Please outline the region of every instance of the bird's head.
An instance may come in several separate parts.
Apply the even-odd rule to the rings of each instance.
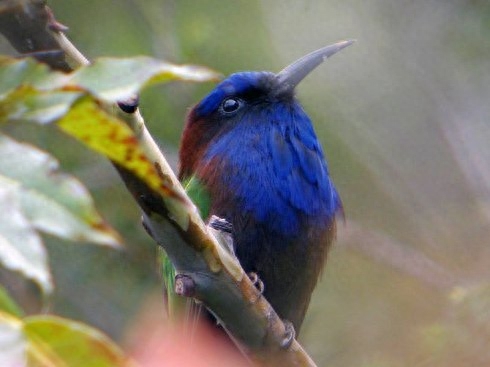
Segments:
[[[312,71],[326,59],[354,42],[353,40],[339,42],[317,50],[292,63],[277,74],[270,72],[240,72],[231,75],[220,83],[192,109],[188,116],[182,139],[180,155],[181,169],[180,174],[181,178],[192,175],[196,165],[211,142],[227,131],[235,128],[238,124],[252,120],[246,116],[276,113],[277,107],[295,103],[294,96],[295,87]],[[253,121],[261,121],[256,117]]]

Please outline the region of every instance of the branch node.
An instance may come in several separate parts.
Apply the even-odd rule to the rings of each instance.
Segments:
[[[47,19],[47,23],[48,29],[54,32],[65,32],[69,30],[69,27],[66,26],[56,20],[52,11],[49,7],[45,7],[46,11]]]
[[[125,100],[117,102],[118,105],[121,110],[126,113],[131,114],[136,112],[138,108],[139,104],[139,96],[137,95],[133,95]]]
[[[189,297],[193,297],[195,293],[196,289],[196,286],[194,281],[190,276],[183,274],[177,274],[175,277],[175,293],[180,296]]]

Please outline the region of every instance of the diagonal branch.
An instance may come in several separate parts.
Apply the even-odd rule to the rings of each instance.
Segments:
[[[170,187],[178,196],[165,196],[158,193],[129,171],[113,162],[126,186],[143,212],[144,224],[150,234],[157,243],[165,248],[179,275],[178,284],[180,293],[200,300],[218,317],[232,338],[247,356],[258,364],[268,365],[315,366],[313,362],[297,341],[285,343],[288,333],[283,323],[269,304],[252,283],[237,261],[208,229],[190,200],[145,126],[143,119],[137,108],[133,113],[125,113],[114,106],[106,106],[108,110],[123,118],[133,130],[141,146],[160,174],[163,185]],[[0,30],[19,53],[33,56],[56,70],[69,71],[79,66],[89,64],[88,60],[73,46],[63,33],[66,28],[56,21],[51,11],[42,0],[9,0],[0,2]]]

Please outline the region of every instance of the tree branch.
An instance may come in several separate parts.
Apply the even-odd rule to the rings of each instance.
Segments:
[[[158,170],[163,183],[177,193],[178,197],[159,195],[136,176],[121,166],[114,164],[126,186],[143,211],[144,225],[157,243],[164,247],[182,281],[178,282],[182,294],[190,294],[201,302],[216,315],[232,338],[247,356],[257,364],[292,366],[315,366],[312,360],[295,340],[287,347],[284,343],[288,333],[282,321],[246,275],[235,257],[228,252],[225,245],[221,245],[203,221],[145,126],[143,118],[137,109],[132,113],[125,113],[113,106],[109,106],[113,113],[124,119],[133,130],[147,156]],[[68,71],[90,63],[63,34],[65,27],[56,21],[50,9],[40,0],[9,0],[0,5],[0,30],[21,54],[31,55],[56,70]]]

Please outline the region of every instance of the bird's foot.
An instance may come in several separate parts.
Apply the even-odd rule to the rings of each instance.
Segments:
[[[225,219],[214,215],[210,218],[209,225],[210,226],[216,230],[230,234],[232,233],[232,224]]]
[[[233,229],[232,224],[225,219],[217,216],[213,215],[210,219],[207,226],[214,230],[215,234],[219,234],[222,240],[221,243],[224,243],[229,253],[235,256],[233,240],[232,235],[232,231]]]
[[[296,336],[296,332],[293,325],[290,321],[286,320],[283,320],[284,325],[285,327],[285,331],[284,336],[280,344],[282,348],[287,349],[291,346]]]
[[[258,274],[254,272],[249,272],[247,275],[253,284],[258,290],[261,296],[263,294],[264,290],[264,285],[263,281],[259,278]]]

